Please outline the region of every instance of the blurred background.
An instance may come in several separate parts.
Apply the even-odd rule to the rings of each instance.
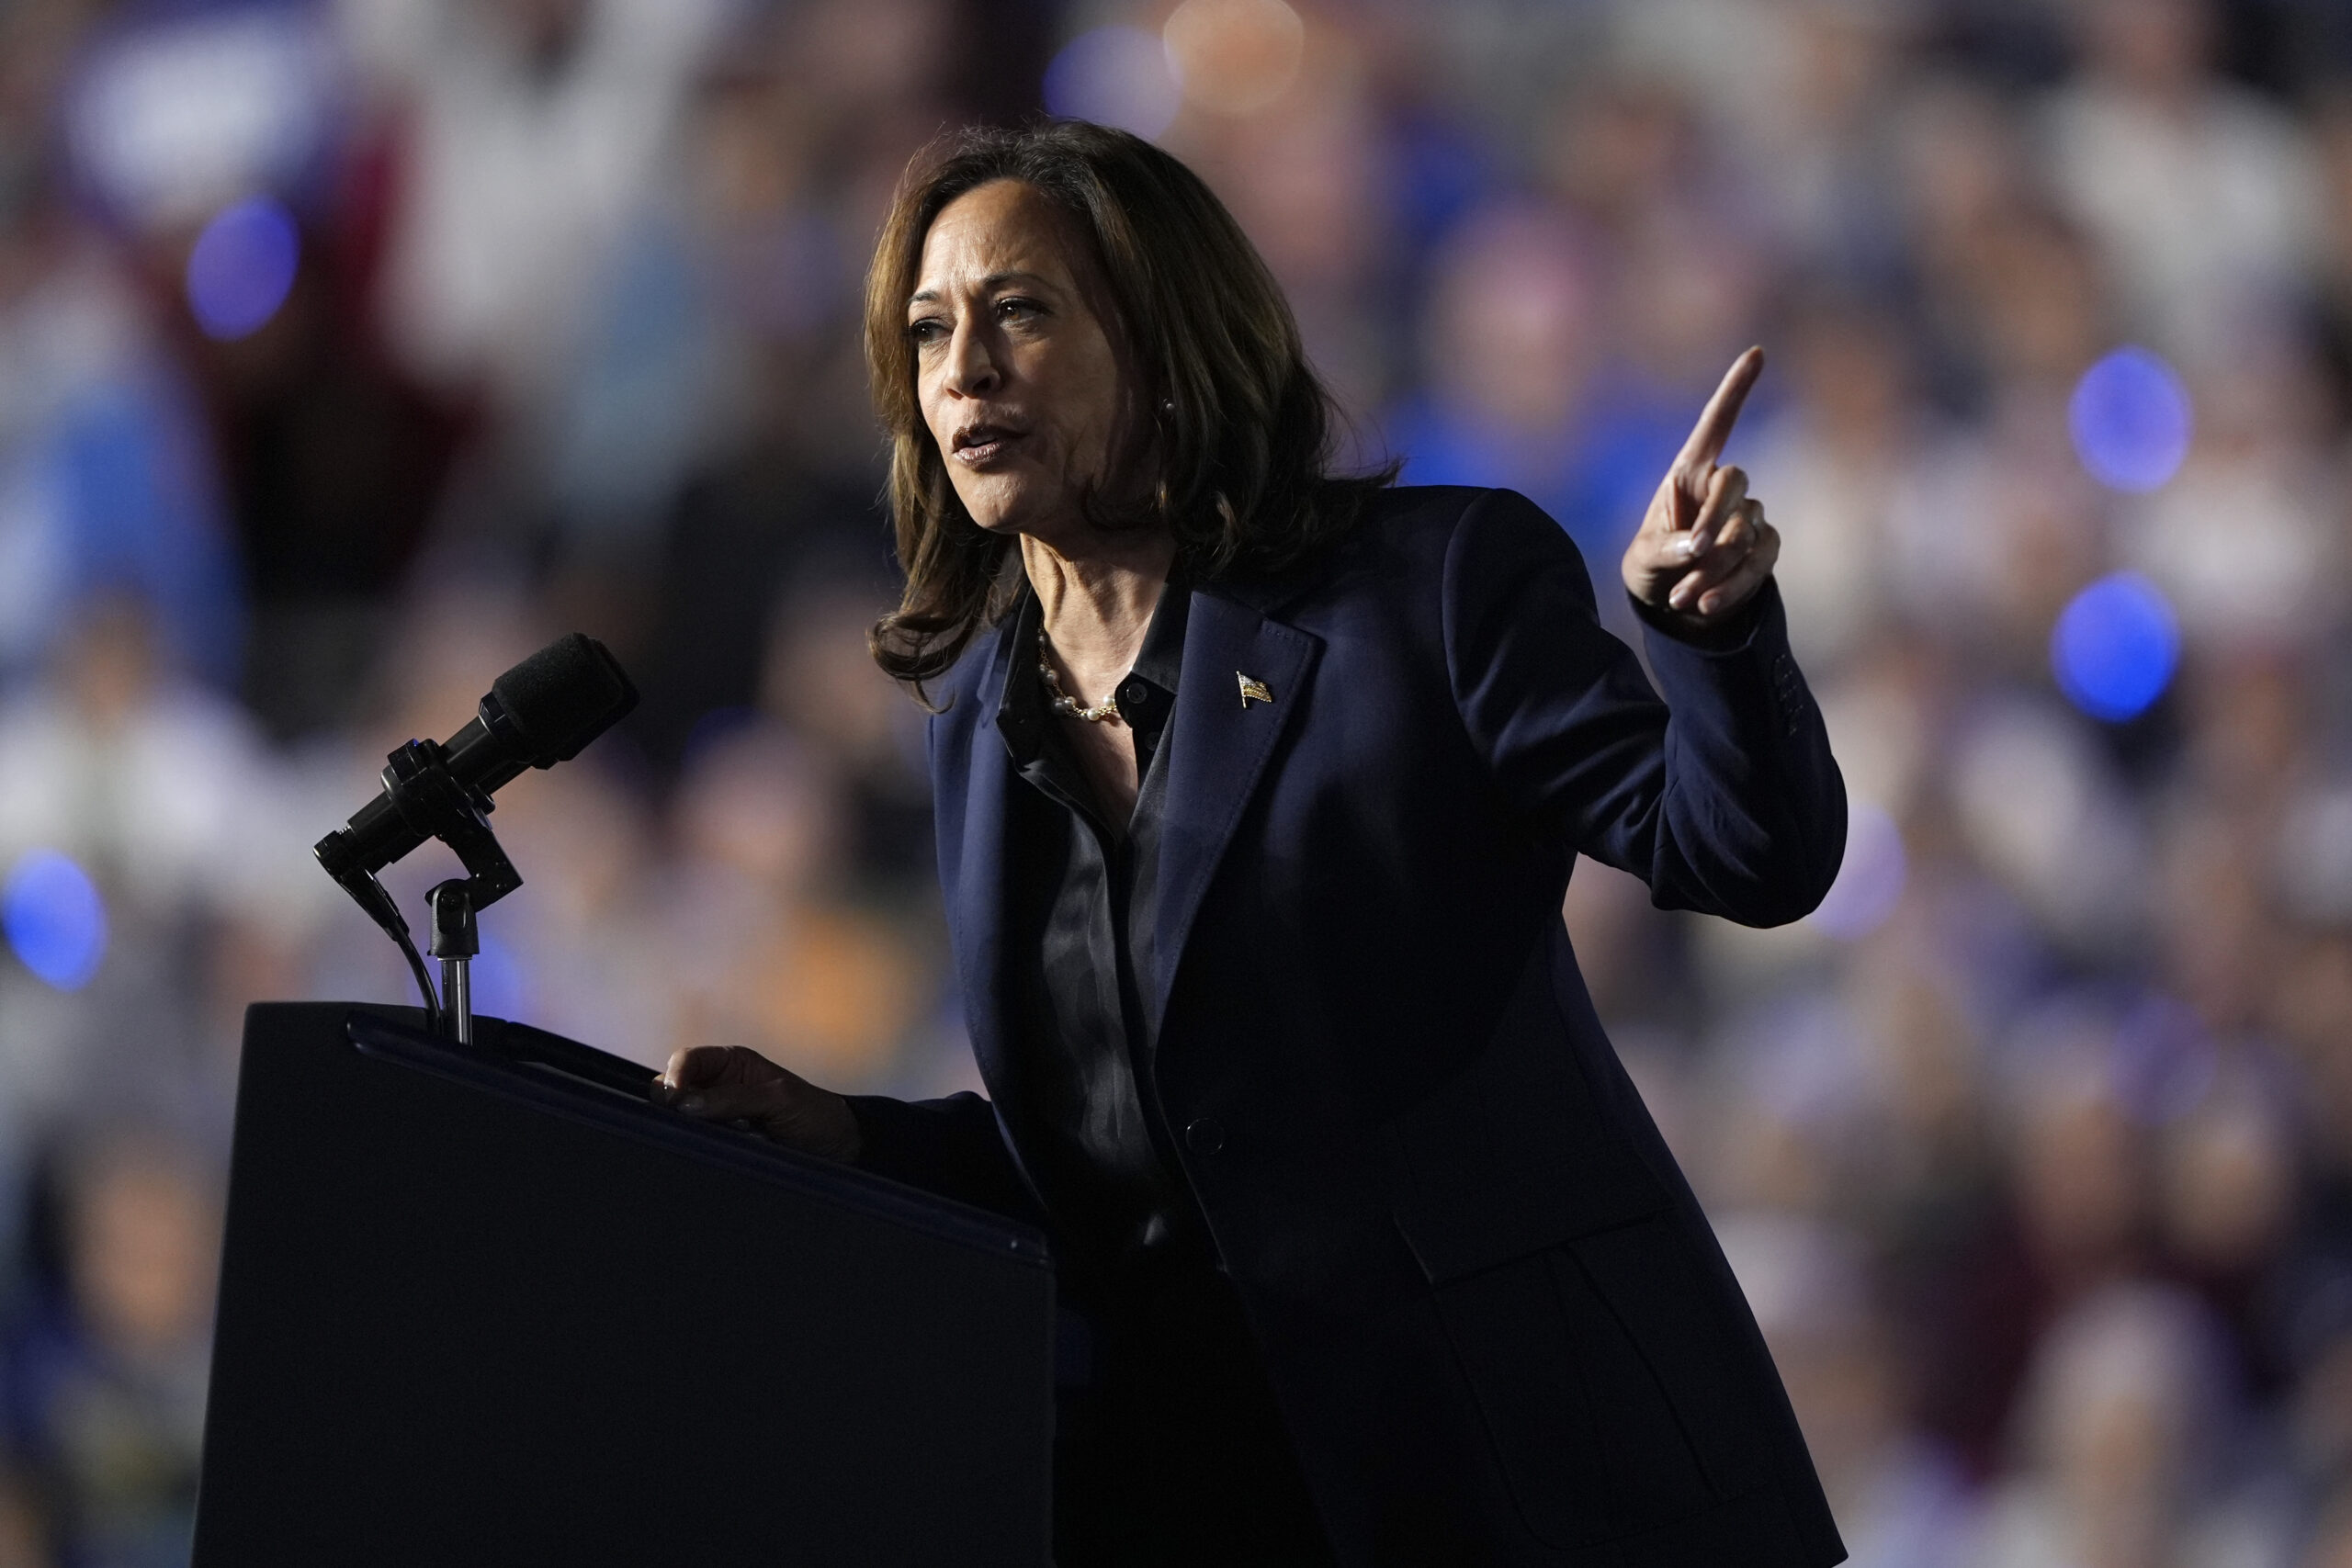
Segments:
[[[2352,9],[2332,0],[0,0],[0,1567],[185,1562],[240,1012],[256,998],[407,998],[406,971],[307,851],[370,794],[388,749],[462,723],[492,675],[560,630],[605,638],[644,688],[640,712],[577,763],[506,790],[495,822],[528,882],[487,916],[476,1003],[656,1064],[684,1042],[750,1043],[833,1088],[932,1094],[970,1083],[935,901],[919,715],[866,661],[862,633],[891,591],[855,325],[861,269],[894,178],[940,129],[1050,111],[1108,119],[1160,141],[1210,177],[1283,278],[1365,461],[1399,454],[1410,480],[1513,485],[1544,503],[1585,549],[1615,625],[1614,559],[1708,389],[1750,341],[1774,357],[1733,446],[1785,536],[1781,583],[1854,802],[1845,872],[1816,916],[1767,933],[1655,913],[1630,877],[1581,865],[1566,911],[1604,1018],[1706,1201],[1781,1362],[1859,1565],[2352,1567]],[[415,919],[437,850],[390,878]]]

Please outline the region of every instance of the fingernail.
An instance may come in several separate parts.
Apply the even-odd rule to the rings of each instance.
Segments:
[[[1675,541],[1672,553],[1677,559],[1687,560],[1697,552],[1697,536],[1686,536]]]
[[[1677,610],[1682,609],[1686,604],[1688,598],[1687,591],[1679,588],[1670,592],[1668,602],[1668,607]]]

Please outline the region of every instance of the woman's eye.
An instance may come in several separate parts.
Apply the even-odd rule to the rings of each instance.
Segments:
[[[1000,301],[996,307],[999,317],[1005,320],[1025,320],[1041,313],[1041,308],[1035,300],[1020,298],[1012,298]]]
[[[908,329],[910,337],[918,346],[926,346],[942,340],[947,334],[944,323],[934,318],[927,318],[911,323]]]

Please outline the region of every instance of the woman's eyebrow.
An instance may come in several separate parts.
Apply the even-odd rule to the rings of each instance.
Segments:
[[[1050,279],[1032,272],[1016,270],[991,273],[980,280],[980,291],[989,291],[1010,283],[1022,282],[1052,290],[1057,288]],[[938,289],[926,288],[910,296],[909,304],[937,303],[943,296]]]

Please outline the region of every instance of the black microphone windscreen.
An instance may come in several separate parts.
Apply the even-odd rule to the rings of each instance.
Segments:
[[[530,765],[542,768],[568,760],[635,706],[639,693],[603,643],[576,632],[552,643],[494,680],[491,692],[528,749]]]

